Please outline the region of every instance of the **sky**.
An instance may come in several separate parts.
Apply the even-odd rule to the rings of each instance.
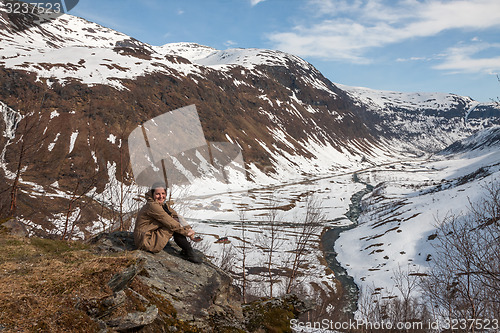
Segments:
[[[258,48],[284,51],[303,58],[323,73],[331,82],[374,89],[406,92],[441,92],[469,96],[480,102],[489,102],[500,98],[500,0],[404,0],[400,1],[378,0],[120,0],[81,0],[69,13],[124,33],[141,41],[156,46],[177,42],[192,42],[223,50],[231,48]]]

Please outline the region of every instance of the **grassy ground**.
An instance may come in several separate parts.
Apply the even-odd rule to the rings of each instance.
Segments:
[[[0,332],[48,332],[52,333],[67,332],[100,332],[98,325],[90,316],[104,320],[122,317],[128,313],[145,310],[144,302],[137,297],[137,293],[158,309],[158,317],[153,323],[142,328],[140,332],[149,333],[163,331],[167,328],[180,332],[199,333],[204,331],[177,318],[177,312],[170,302],[152,288],[145,285],[138,279],[134,279],[125,292],[126,300],[109,315],[103,301],[114,293],[107,285],[114,274],[122,271],[136,261],[133,252],[120,252],[114,255],[99,255],[92,251],[91,247],[81,242],[73,242],[35,238],[16,237],[2,232],[0,226]],[[263,308],[256,302],[255,318],[249,318],[249,331],[289,332],[289,319],[295,316],[293,307],[287,304],[270,309]],[[240,328],[230,327],[215,327],[217,332],[244,332]],[[262,316],[261,312],[270,313]],[[148,273],[140,272],[139,275]]]
[[[100,256],[90,252],[84,243],[51,240],[36,238],[20,238],[0,233],[0,332],[67,332],[69,327],[74,332],[91,332],[98,331],[97,324],[77,305],[99,300],[112,294],[107,283],[114,274],[122,270],[135,260],[129,253],[125,252],[112,256]]]

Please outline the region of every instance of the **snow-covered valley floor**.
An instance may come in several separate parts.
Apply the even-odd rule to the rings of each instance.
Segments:
[[[325,175],[298,183],[217,194],[196,199],[192,197],[181,204],[185,209],[184,214],[192,225],[203,237],[200,247],[212,256],[215,262],[232,257],[231,266],[236,273],[242,266],[242,248],[245,243],[245,265],[249,271],[262,274],[253,276],[259,283],[258,293],[266,295],[269,288],[262,269],[269,258],[270,231],[269,212],[279,212],[275,220],[279,226],[272,261],[272,268],[279,272],[290,263],[292,252],[296,247],[306,213],[307,198],[314,197],[325,218],[320,229],[307,241],[307,264],[301,266],[304,276],[299,279],[313,292],[310,282],[335,291],[334,274],[326,269],[322,251],[335,251],[339,261],[362,289],[378,288],[389,295],[394,292],[393,273],[400,268],[414,272],[424,272],[433,253],[432,242],[429,238],[434,232],[437,221],[451,213],[456,214],[463,212],[469,202],[479,200],[483,194],[483,187],[500,178],[500,151],[494,147],[489,150],[477,150],[459,155],[441,155],[387,164],[366,169],[347,171],[334,175]],[[355,179],[354,174],[363,182],[374,186],[374,190],[362,199],[362,213],[355,228],[342,232],[333,249],[320,249],[320,234],[327,228],[349,225],[353,223],[345,216],[353,195],[366,187]],[[285,280],[281,278],[281,283],[275,283],[274,292],[285,289]],[[231,243],[215,243],[220,237],[227,237]]]

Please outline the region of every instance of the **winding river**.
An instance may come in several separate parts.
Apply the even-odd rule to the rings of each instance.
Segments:
[[[357,303],[359,295],[359,288],[355,283],[353,277],[349,276],[346,270],[337,260],[337,254],[334,249],[335,242],[339,237],[341,232],[355,228],[358,224],[358,219],[361,213],[361,201],[364,195],[365,195],[373,190],[373,186],[359,180],[358,176],[355,172],[353,175],[353,182],[361,183],[365,185],[364,189],[355,193],[351,197],[351,203],[348,210],[345,215],[353,223],[347,226],[335,227],[330,228],[323,232],[321,240],[325,259],[328,263],[328,267],[333,271],[337,280],[341,283],[343,290],[343,312],[352,317],[357,308]]]

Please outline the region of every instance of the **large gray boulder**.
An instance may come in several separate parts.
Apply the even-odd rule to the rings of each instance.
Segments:
[[[12,218],[1,224],[0,225],[0,229],[4,229],[10,234],[15,236],[24,237],[28,236],[28,231],[25,225],[20,221],[16,218]]]
[[[232,278],[223,271],[205,259],[201,264],[192,263],[182,258],[179,253],[180,249],[174,244],[168,244],[163,251],[155,254],[135,249],[131,232],[115,232],[110,234],[104,234],[91,240],[98,252],[105,253],[110,253],[122,251],[130,251],[136,259],[135,263],[120,273],[113,276],[108,285],[114,293],[113,297],[108,298],[95,307],[100,310],[94,310],[94,317],[99,320],[100,324],[105,323],[107,327],[117,331],[138,330],[151,331],[147,326],[164,327],[174,327],[171,320],[167,323],[162,323],[166,314],[160,315],[158,307],[164,307],[165,300],[173,309],[175,320],[197,328],[202,332],[216,332],[222,327],[231,328],[240,331],[245,331],[244,326],[245,320],[243,314],[239,289],[232,284]],[[137,311],[128,313],[119,317],[112,317],[112,311],[128,301],[124,297],[134,298],[136,302],[142,303],[143,311]],[[142,286],[140,291],[130,287],[135,281]],[[164,300],[161,306],[157,304],[158,299]]]
[[[201,332],[205,333],[220,332],[290,332],[290,320],[313,308],[314,304],[292,295],[269,299],[260,299],[248,304],[242,304],[239,288],[234,285],[231,277],[206,259],[200,264],[189,262],[180,256],[180,249],[174,244],[168,244],[163,251],[155,254],[135,249],[132,232],[116,232],[109,234],[103,234],[90,240],[97,252],[107,255],[127,250],[135,259],[133,263],[110,279],[107,285],[114,294],[96,302],[82,304],[86,311],[99,325],[102,332]]]

